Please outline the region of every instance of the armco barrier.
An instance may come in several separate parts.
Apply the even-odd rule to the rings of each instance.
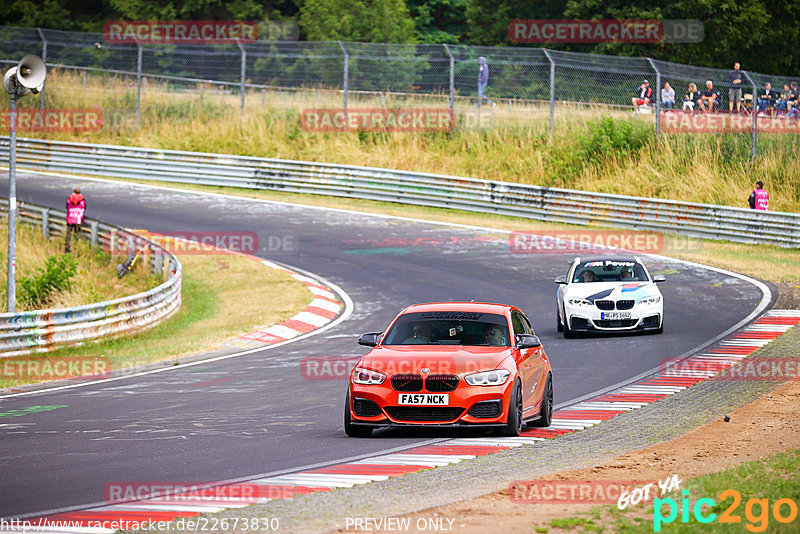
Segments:
[[[67,308],[0,314],[0,357],[52,350],[63,346],[107,336],[114,336],[151,327],[178,310],[181,303],[181,290],[182,268],[177,258],[154,242],[144,239],[119,228],[91,219],[85,219],[82,231],[94,246],[101,246],[109,250],[118,250],[130,244],[140,250],[145,259],[141,264],[148,264],[156,274],[162,273],[166,281],[155,288],[145,292],[108,301]],[[64,235],[66,228],[64,211],[26,203],[19,203],[19,221],[40,226],[44,236]],[[0,211],[7,215],[8,209],[8,200],[3,198],[0,202]],[[120,256],[121,262],[126,257]]]
[[[20,168],[126,178],[339,196],[516,216],[540,220],[585,225],[661,231],[702,238],[751,243],[763,243],[795,248],[800,247],[800,214],[756,211],[742,208],[590,192],[397,170],[240,156],[29,139],[19,139],[18,144],[18,164]],[[0,139],[0,154],[8,154],[8,137]]]

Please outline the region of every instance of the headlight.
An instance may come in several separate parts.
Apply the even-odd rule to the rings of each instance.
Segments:
[[[365,385],[378,385],[384,382],[386,375],[378,372],[363,368],[356,367],[353,372],[353,379],[355,383]]]
[[[506,381],[510,375],[510,371],[502,369],[494,370],[475,373],[465,376],[465,381],[472,386],[494,386],[501,385],[506,382]]]
[[[574,306],[584,306],[589,307],[593,306],[593,303],[585,299],[574,298],[568,300],[568,303]]]
[[[638,304],[642,305],[646,305],[655,304],[661,301],[661,296],[657,295],[654,296],[650,296],[641,298],[638,300]]]

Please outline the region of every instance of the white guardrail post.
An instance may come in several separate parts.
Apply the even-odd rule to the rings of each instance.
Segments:
[[[177,311],[181,303],[182,266],[176,257],[154,242],[121,229],[95,220],[85,219],[84,230],[89,232],[92,245],[100,246],[114,253],[115,242],[126,243],[129,237],[150,259],[151,266],[156,274],[163,272],[164,258],[169,268],[163,283],[149,291],[108,301],[66,308],[10,313],[0,313],[0,358],[29,353],[47,351],[83,341],[135,332],[152,327]],[[66,212],[25,202],[19,205],[19,220],[24,223],[42,226],[43,236],[64,235]],[[0,212],[8,212],[8,199],[0,199]],[[8,151],[8,141],[4,140],[3,150]]]
[[[539,220],[584,225],[658,231],[694,237],[800,248],[800,214],[760,211],[743,208],[545,187],[524,184],[397,170],[229,155],[92,144],[23,138],[18,140],[18,159],[20,168],[112,177],[347,197],[515,216]],[[0,137],[0,156],[8,153],[8,137]]]

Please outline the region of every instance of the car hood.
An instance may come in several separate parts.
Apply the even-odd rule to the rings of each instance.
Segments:
[[[478,347],[421,345],[393,345],[377,347],[361,359],[359,365],[391,376],[397,374],[449,374],[462,375],[484,370],[496,369],[501,362],[512,355],[512,347]],[[424,373],[423,369],[429,370]]]
[[[653,295],[661,295],[655,283],[649,282],[596,282],[594,283],[573,283],[564,287],[565,298],[582,298],[593,302],[600,299],[616,300],[625,299],[631,299],[635,300]]]

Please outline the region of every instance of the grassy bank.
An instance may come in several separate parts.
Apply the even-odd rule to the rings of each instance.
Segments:
[[[749,160],[750,134],[698,135],[664,135],[661,144],[655,144],[652,114],[637,120],[630,111],[558,105],[555,138],[551,141],[548,135],[548,110],[540,104],[526,103],[509,109],[503,105],[485,115],[491,128],[466,128],[444,133],[317,133],[301,130],[300,111],[305,108],[342,106],[338,93],[292,95],[285,92],[248,93],[245,117],[239,115],[239,97],[208,86],[193,86],[182,92],[150,80],[143,91],[141,127],[133,125],[135,87],[119,79],[92,77],[84,87],[79,76],[53,71],[48,78],[48,107],[89,108],[95,106],[104,113],[104,125],[100,132],[45,134],[55,138],[129,145],[378,166],[605,192],[676,199],[744,207],[755,180],[762,179],[770,192],[772,210],[800,212],[800,149],[795,135],[762,134],[759,138],[759,156],[754,163]],[[352,96],[350,107],[441,107],[442,101]],[[38,99],[22,100],[24,106],[38,106]]]
[[[160,361],[175,359],[181,356],[215,348],[223,341],[256,329],[283,321],[302,310],[314,297],[306,287],[283,272],[268,268],[251,258],[219,254],[215,255],[189,255],[180,257],[183,266],[182,303],[179,311],[161,324],[137,335],[89,343],[32,356],[31,358],[55,359],[107,357],[113,370]],[[34,376],[27,380],[0,376],[0,388],[36,381]]]
[[[48,240],[44,239],[40,228],[20,223],[17,228],[16,279],[16,311],[77,306],[113,299],[145,291],[157,286],[163,280],[144,269],[139,269],[121,279],[117,277],[117,265],[122,260],[99,249],[93,249],[85,238],[73,243],[70,255],[64,255],[64,237],[55,237]],[[7,218],[1,218],[0,223],[0,278],[3,282],[0,289],[0,301],[4,306],[7,299],[6,289],[8,237]],[[49,260],[51,267],[47,268]]]
[[[685,481],[680,487],[689,490],[688,501],[678,492],[669,493],[661,499],[674,499],[673,509],[677,512],[670,522],[670,504],[664,504],[658,521],[654,521],[654,508],[652,503],[632,506],[620,511],[615,505],[594,508],[588,516],[578,516],[553,520],[550,524],[553,530],[542,527],[539,532],[562,532],[566,531],[601,532],[652,533],[657,523],[659,532],[797,532],[797,505],[800,500],[800,482],[797,477],[796,468],[800,459],[800,450],[793,450],[776,456],[743,464],[726,470]],[[773,505],[781,500],[780,515],[783,519],[793,518],[788,523],[777,521]],[[695,513],[696,504],[700,498],[710,499],[715,503],[713,507],[705,500]],[[728,522],[721,521],[721,516],[728,510]],[[689,508],[684,518],[683,512],[688,503]],[[697,517],[714,520],[702,522]]]

